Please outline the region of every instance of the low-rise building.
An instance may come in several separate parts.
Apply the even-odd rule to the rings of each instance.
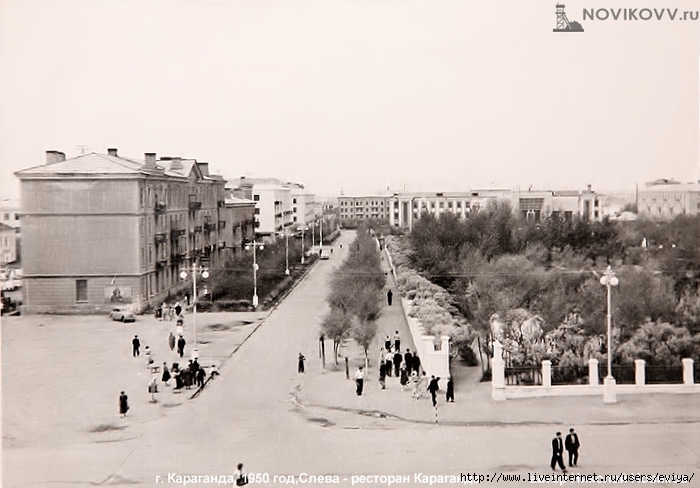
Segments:
[[[691,216],[700,214],[700,182],[694,183],[681,183],[673,180],[661,179],[646,184],[644,188],[639,190],[637,208],[639,215],[661,220],[670,220],[680,215],[687,215]]]

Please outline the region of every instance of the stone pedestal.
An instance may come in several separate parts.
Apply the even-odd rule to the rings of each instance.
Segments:
[[[505,384],[505,379],[504,362],[502,356],[502,345],[497,340],[493,343],[494,356],[492,360],[492,401],[506,401]]]
[[[588,360],[589,378],[589,385],[595,385],[595,386],[599,385],[599,379],[598,360],[593,358]]]
[[[683,383],[686,385],[694,385],[694,360],[690,358],[682,358],[683,370]]]
[[[604,380],[604,396],[603,400],[605,404],[616,404],[616,382],[614,378],[610,377],[606,377]]]
[[[641,359],[638,359],[634,361],[635,363],[635,385],[639,386],[641,385],[645,385],[645,360]]]
[[[551,387],[551,360],[544,360],[542,363],[542,387]]]

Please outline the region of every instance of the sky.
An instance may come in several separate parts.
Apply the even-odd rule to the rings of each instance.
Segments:
[[[120,156],[142,159],[145,152],[209,161],[211,170],[227,177],[274,177],[300,183],[318,195],[371,194],[387,188],[397,191],[464,191],[474,188],[584,189],[590,183],[596,191],[629,190],[660,177],[692,182],[700,178],[699,98],[700,20],[669,20],[668,12],[700,11],[696,0],[564,0],[567,17],[583,24],[584,33],[557,33],[554,0],[0,0],[0,198],[20,197],[15,171],[43,164],[45,150],[61,150],[69,157],[118,147]],[[610,13],[622,8],[669,9],[661,20],[613,20]],[[600,14],[584,20],[584,10]]]

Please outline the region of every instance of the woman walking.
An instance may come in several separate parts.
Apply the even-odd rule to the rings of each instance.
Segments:
[[[128,397],[123,390],[121,393],[119,397],[119,412],[121,417],[124,418],[129,408],[128,403]]]

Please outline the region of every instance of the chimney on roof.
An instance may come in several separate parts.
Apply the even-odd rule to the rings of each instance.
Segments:
[[[50,150],[46,151],[46,164],[48,165],[60,162],[65,161],[66,158],[64,153],[59,151],[53,150]]]
[[[587,192],[590,192],[588,193],[592,192],[592,186],[591,184],[587,184]]]
[[[173,157],[171,161],[171,169],[174,170],[182,170],[183,168],[182,162],[182,158],[180,157]]]
[[[118,149],[116,148],[108,148],[108,155],[111,156],[118,157]]]
[[[155,169],[156,167],[156,153],[145,153],[144,167],[149,168]]]

